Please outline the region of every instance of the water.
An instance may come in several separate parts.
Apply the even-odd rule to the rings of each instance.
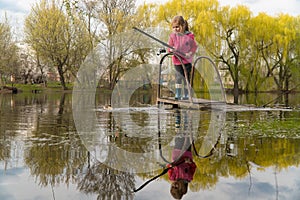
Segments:
[[[166,174],[153,181],[136,193],[132,193],[133,189],[138,187],[148,180],[161,173],[166,163],[171,160],[171,153],[174,147],[174,137],[181,132],[188,132],[195,141],[195,150],[192,149],[194,161],[197,167],[193,179],[189,184],[187,193],[182,199],[295,199],[300,199],[300,182],[299,178],[300,168],[300,117],[299,106],[296,95],[290,98],[289,106],[296,109],[288,109],[234,110],[223,112],[188,110],[162,110],[153,105],[153,99],[144,94],[136,94],[131,103],[133,107],[129,110],[116,109],[112,110],[102,106],[108,104],[110,95],[103,95],[99,96],[94,112],[96,117],[95,130],[84,135],[77,131],[73,116],[72,103],[72,93],[23,94],[14,95],[4,94],[0,97],[0,200],[35,199],[143,199],[172,199],[170,192],[170,181]],[[275,98],[269,97],[265,99],[258,97],[242,100],[246,103],[262,105],[269,102]],[[197,157],[196,152],[201,156],[210,155],[206,158]]]

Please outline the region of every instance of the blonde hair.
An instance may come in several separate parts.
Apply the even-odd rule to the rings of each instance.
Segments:
[[[172,26],[175,25],[177,25],[182,26],[184,31],[189,31],[188,23],[187,20],[184,19],[183,16],[175,16],[172,20]]]

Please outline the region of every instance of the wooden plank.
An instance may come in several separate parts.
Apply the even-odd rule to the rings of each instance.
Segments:
[[[213,100],[193,98],[192,101],[188,100],[177,100],[176,101],[174,97],[171,97],[167,98],[157,98],[157,104],[161,103],[166,104],[173,106],[173,108],[187,108],[203,110],[208,110],[213,109],[211,110],[234,111],[246,111],[263,110],[265,111],[270,110],[274,110],[289,111],[292,109],[286,108],[282,108],[260,107],[253,105],[241,105],[230,103],[218,101],[213,101]]]
[[[157,102],[158,104],[160,103],[172,105],[174,107],[180,107],[196,109],[211,109],[211,108],[216,106],[217,105],[224,105],[227,103],[225,102],[215,101],[204,99],[198,99],[194,98],[191,100],[175,100],[175,98],[174,97],[168,98],[157,98]]]

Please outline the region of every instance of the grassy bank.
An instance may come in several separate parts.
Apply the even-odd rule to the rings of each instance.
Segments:
[[[20,92],[26,92],[36,93],[48,91],[59,91],[57,92],[65,91],[62,88],[61,84],[58,82],[51,82],[46,85],[48,86],[44,86],[43,84],[13,84],[13,87],[17,88]],[[67,85],[69,91],[71,91],[73,87],[72,83]]]
[[[62,86],[61,86],[60,82],[50,82],[46,84],[48,85],[46,86],[45,86],[42,84],[9,84],[5,85],[7,89],[8,88],[16,88],[18,92],[16,93],[33,93],[52,92],[72,92],[73,88],[73,83],[70,83],[66,85],[68,89],[69,90],[63,90]],[[111,93],[112,91],[111,89],[107,88],[101,88],[101,91],[105,93]],[[10,93],[13,91],[11,90],[5,90],[5,93]],[[4,90],[1,91],[1,86],[0,88],[0,93],[4,92]]]

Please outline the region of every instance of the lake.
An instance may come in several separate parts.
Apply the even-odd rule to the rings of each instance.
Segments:
[[[110,95],[102,92],[97,95],[95,107],[78,117],[72,101],[72,93],[53,92],[34,94],[28,93],[12,94],[0,94],[0,200],[51,199],[109,199],[163,199],[173,199],[170,193],[171,182],[167,173],[157,178],[135,193],[133,191],[147,181],[161,174],[168,163],[172,163],[172,153],[178,142],[177,138],[185,138],[184,141],[194,141],[191,145],[192,158],[196,166],[192,179],[188,184],[188,190],[182,199],[205,199],[216,200],[220,199],[291,200],[300,199],[300,125],[299,94],[289,95],[288,101],[277,99],[276,95],[262,94],[255,96],[241,96],[241,103],[257,105],[259,109],[224,110],[161,109],[155,105],[155,98],[144,93],[135,93],[130,102],[130,108],[110,108]],[[228,95],[227,99],[229,103],[232,98]],[[265,103],[268,108],[261,108]]]

